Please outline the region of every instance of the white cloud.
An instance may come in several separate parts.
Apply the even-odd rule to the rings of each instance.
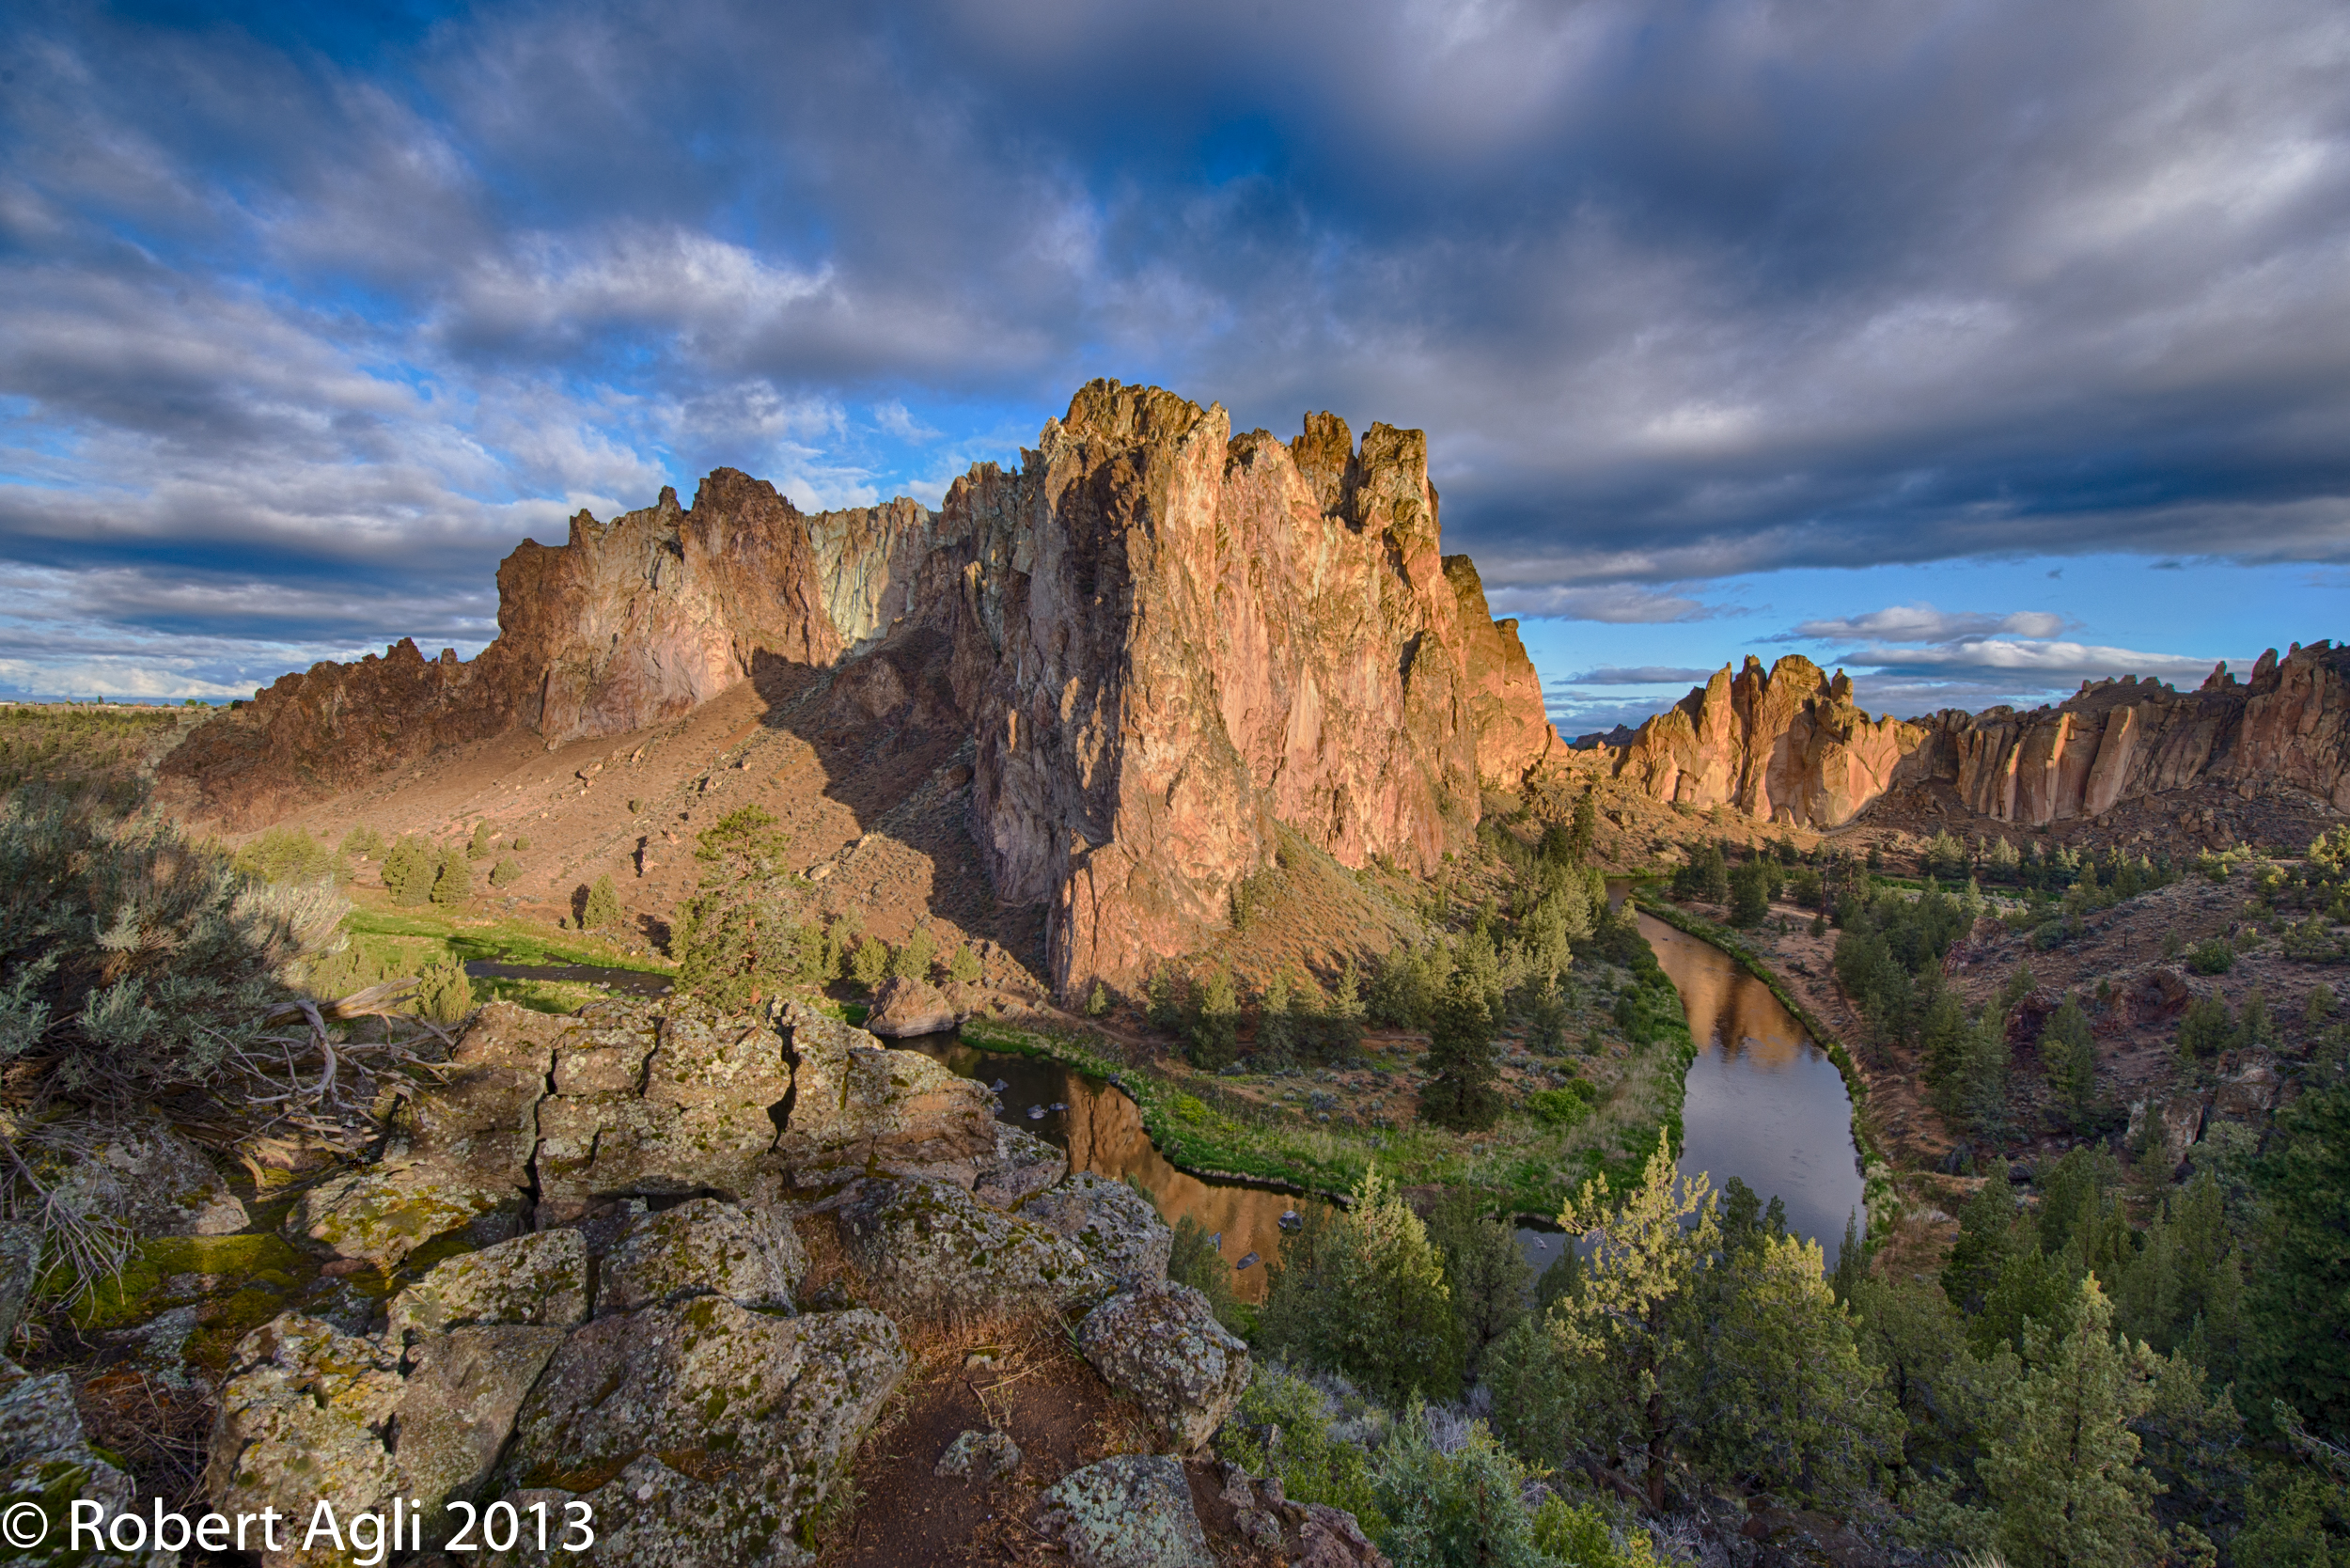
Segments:
[[[1719,612],[1713,607],[1685,596],[1630,584],[1606,584],[1590,587],[1505,585],[1488,589],[1489,605],[1497,616],[1545,617],[1619,624],[1647,624],[1691,621],[1708,619]]]
[[[2065,641],[2028,641],[2000,638],[1978,638],[1923,647],[1865,647],[1841,654],[1838,662],[1847,666],[1940,673],[1955,676],[1982,676],[2001,673],[2065,679],[2096,679],[2128,674],[2162,680],[2201,679],[2213,668],[2214,658],[2142,652],[2123,648]]]
[[[1778,640],[1848,640],[1865,638],[1878,642],[1922,643],[2006,635],[2032,638],[2051,638],[2067,627],[2066,618],[2055,613],[2027,611],[2005,614],[1944,612],[1925,602],[1898,605],[1845,619],[1804,621]]]

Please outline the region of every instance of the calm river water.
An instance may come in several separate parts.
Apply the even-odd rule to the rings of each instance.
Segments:
[[[1718,950],[1643,915],[1639,926],[1683,996],[1700,1052],[1687,1074],[1682,1169],[1710,1171],[1716,1187],[1737,1175],[1762,1197],[1784,1199],[1791,1231],[1818,1239],[1832,1268],[1847,1216],[1861,1208],[1862,1184],[1850,1131],[1850,1105],[1841,1074],[1768,991]],[[960,1074],[1001,1087],[999,1118],[1067,1149],[1073,1168],[1121,1180],[1133,1179],[1151,1193],[1170,1222],[1187,1215],[1220,1235],[1222,1255],[1236,1266],[1235,1287],[1244,1299],[1261,1300],[1266,1283],[1265,1262],[1278,1258],[1281,1215],[1315,1200],[1242,1183],[1205,1180],[1177,1169],[1152,1146],[1132,1099],[1105,1082],[1039,1058],[980,1051],[944,1034],[895,1042],[932,1056]],[[1567,1241],[1558,1231],[1529,1224],[1518,1227],[1520,1249],[1538,1272],[1556,1260]]]
[[[1828,1267],[1834,1267],[1848,1215],[1865,1227],[1863,1182],[1851,1132],[1851,1105],[1841,1073],[1768,989],[1717,949],[1643,914],[1639,927],[1684,998],[1693,1036],[1701,1048],[1686,1075],[1681,1170],[1710,1173],[1717,1189],[1735,1175],[1767,1201],[1776,1195],[1784,1200],[1790,1231],[1820,1241]]]

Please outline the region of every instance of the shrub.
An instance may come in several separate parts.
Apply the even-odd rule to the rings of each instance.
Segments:
[[[1104,982],[1097,979],[1087,998],[1085,1011],[1089,1017],[1098,1018],[1106,1014],[1111,1007],[1110,998]]]
[[[1530,1092],[1525,1099],[1526,1109],[1540,1121],[1555,1126],[1571,1127],[1590,1115],[1591,1105],[1588,1100],[1565,1087]]]
[[[1488,1564],[1523,1564],[1530,1568],[1540,1561],[1533,1538],[1533,1520],[1519,1498],[1528,1477],[1524,1466],[1493,1436],[1483,1420],[1469,1423],[1465,1441],[1448,1452],[1436,1443],[1426,1408],[1416,1405],[1398,1424],[1398,1430],[1377,1452],[1371,1468],[1375,1495],[1388,1523],[1378,1543],[1394,1561],[1417,1568],[1482,1568]]]
[[[2197,944],[2188,953],[2186,965],[2192,973],[2206,976],[2217,976],[2228,973],[2235,961],[2235,951],[2224,938],[2215,937]]]
[[[2202,1060],[2215,1057],[2228,1046],[2234,1032],[2233,1019],[2224,999],[2215,996],[2197,998],[2191,1002],[2181,1022],[2177,1042],[2178,1052],[2189,1060]]]
[[[431,891],[437,870],[436,862],[430,845],[418,836],[406,836],[400,839],[385,855],[381,870],[383,884],[396,905],[411,906],[423,903]]]
[[[982,970],[980,961],[966,943],[959,942],[948,959],[947,967],[949,978],[955,981],[967,984],[979,980]],[[1098,995],[1102,988],[1098,980],[1094,989]]]
[[[324,844],[311,838],[307,832],[299,828],[273,827],[238,852],[232,863],[236,870],[256,881],[283,884],[312,880],[325,876],[332,870],[333,856]]]
[[[890,968],[890,949],[886,941],[876,936],[868,935],[861,938],[851,952],[849,960],[850,978],[861,988],[870,991],[878,987],[888,975]]]
[[[478,860],[489,858],[493,851],[493,834],[489,822],[485,819],[478,823],[466,845],[465,853],[467,859]]]
[[[1183,1215],[1174,1225],[1167,1278],[1201,1292],[1220,1324],[1235,1332],[1253,1325],[1248,1309],[1239,1301],[1233,1287],[1233,1270],[1222,1256],[1206,1226],[1195,1216]]]
[[[473,1010],[473,997],[470,980],[462,963],[452,955],[428,965],[420,975],[415,995],[415,1005],[418,1014],[437,1024],[449,1027],[459,1022]]]
[[[491,886],[501,887],[509,886],[519,879],[522,870],[518,861],[511,856],[505,856],[498,861],[489,876]]]
[[[461,905],[471,898],[473,891],[470,869],[463,853],[453,844],[443,848],[428,897],[435,906],[451,907]]]
[[[1652,1538],[1647,1531],[1636,1529],[1621,1532],[1612,1529],[1605,1513],[1590,1502],[1571,1505],[1556,1493],[1546,1497],[1533,1517],[1531,1530],[1534,1548],[1572,1568],[1652,1568],[1656,1563]]]
[[[583,928],[595,931],[611,931],[621,927],[625,917],[616,888],[609,873],[599,875],[588,891],[581,913]]]
[[[510,846],[516,853],[528,853],[532,846],[530,839],[526,836],[518,836],[511,840]]]
[[[894,977],[913,980],[928,981],[937,950],[936,938],[927,927],[916,925],[904,943],[896,948],[890,956],[889,972]]]
[[[1252,1474],[1278,1476],[1287,1499],[1302,1504],[1321,1504],[1352,1512],[1367,1534],[1383,1535],[1386,1526],[1372,1488],[1367,1450],[1335,1436],[1329,1400],[1313,1384],[1282,1367],[1260,1362],[1216,1442],[1219,1452]],[[1260,1439],[1269,1430],[1278,1432],[1278,1439],[1269,1450]]]
[[[370,859],[378,858],[383,855],[384,846],[382,837],[371,825],[361,823],[350,828],[341,842],[339,853],[347,856]]]

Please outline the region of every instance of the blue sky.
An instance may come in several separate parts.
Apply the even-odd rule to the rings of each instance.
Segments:
[[[972,461],[1009,461],[1088,376],[1157,382],[1287,436],[1310,408],[1427,429],[1449,547],[1475,555],[1499,613],[1518,615],[1569,734],[1649,713],[1728,658],[1795,652],[1850,668],[1872,705],[1899,712],[2043,700],[2108,673],[2198,681],[2212,661],[2342,634],[2350,526],[2350,18],[2327,3],[1959,0],[1895,8],[1699,0],[988,0],[860,7],[582,0],[560,5],[11,6],[0,35],[0,692],[221,697],[406,635],[472,654],[494,633],[494,561],[582,507],[608,516],[726,463],[771,478],[806,507],[938,494]]]

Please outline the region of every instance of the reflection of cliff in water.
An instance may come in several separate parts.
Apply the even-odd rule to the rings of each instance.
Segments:
[[[1243,1184],[1206,1181],[1178,1169],[1152,1147],[1134,1100],[1110,1084],[1038,1058],[982,1052],[944,1035],[896,1042],[937,1058],[958,1074],[1001,1085],[999,1120],[1046,1137],[1068,1152],[1073,1168],[1136,1184],[1150,1193],[1170,1224],[1188,1216],[1221,1237],[1220,1253],[1232,1265],[1254,1253],[1257,1261],[1232,1277],[1235,1291],[1243,1299],[1260,1301],[1266,1292],[1267,1265],[1279,1258],[1280,1215],[1316,1200]]]
[[[1709,1172],[1717,1190],[1733,1176],[1746,1182],[1767,1202],[1774,1195],[1784,1200],[1790,1231],[1818,1240],[1830,1267],[1835,1262],[1847,1216],[1862,1215],[1863,1185],[1851,1130],[1851,1103],[1840,1071],[1765,986],[1719,949],[1644,914],[1639,928],[1683,997],[1699,1054],[1685,1076],[1682,1170]]]

